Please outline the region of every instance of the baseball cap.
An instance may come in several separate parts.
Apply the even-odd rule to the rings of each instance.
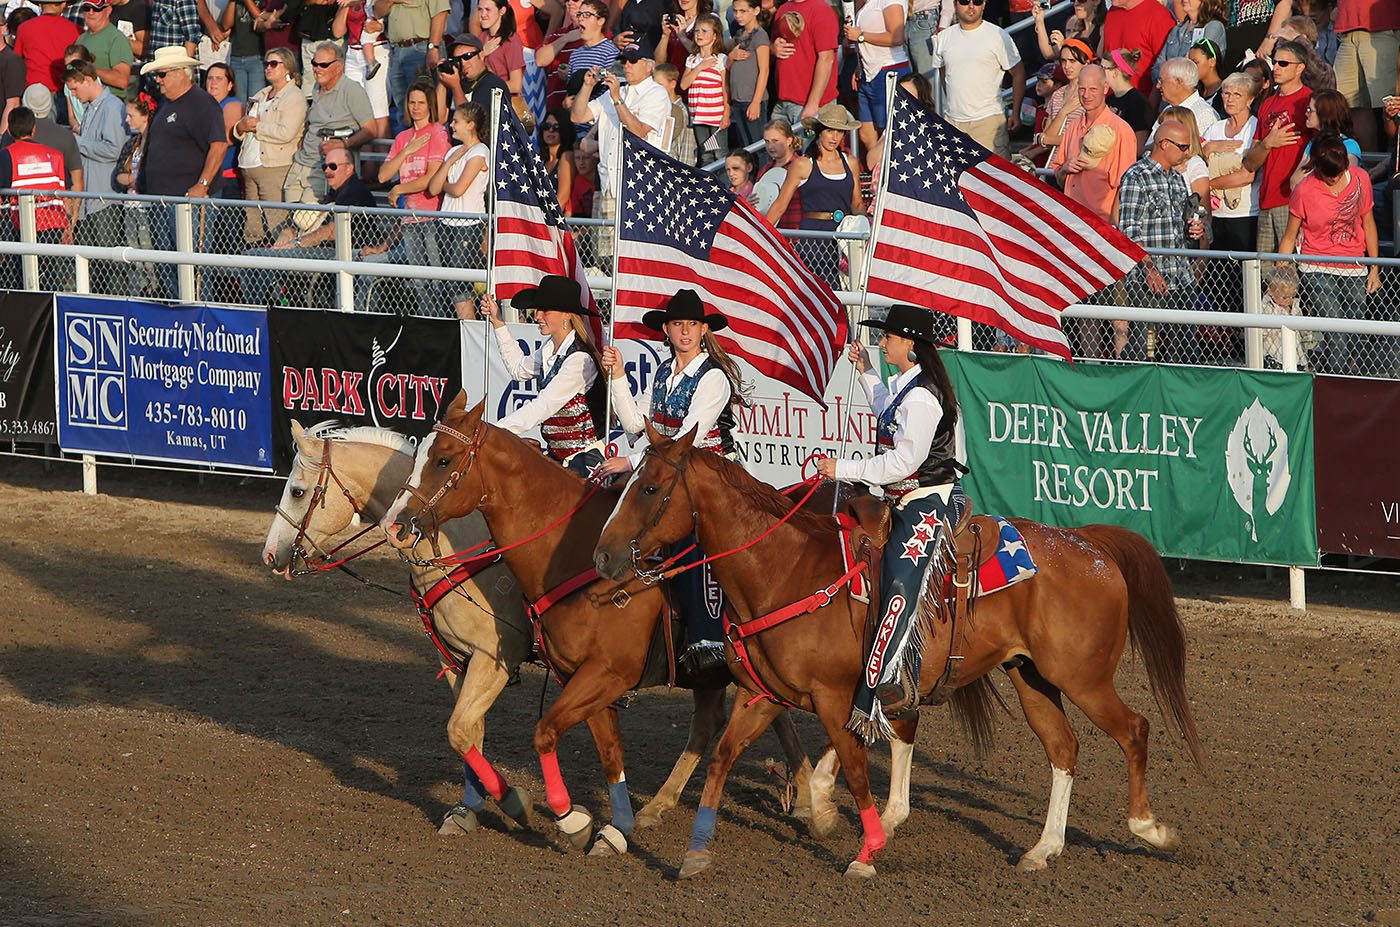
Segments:
[[[106,0],[81,0],[77,5],[80,12],[96,12],[108,9],[111,4]]]
[[[484,50],[483,40],[477,35],[470,33],[465,33],[458,36],[452,41],[450,46],[466,46],[479,52]]]
[[[619,57],[622,60],[633,63],[651,58],[642,49],[639,45],[632,44],[621,50]]]
[[[27,86],[22,97],[22,104],[31,110],[37,118],[46,118],[51,115],[53,106],[53,95],[43,84],[34,83]]]

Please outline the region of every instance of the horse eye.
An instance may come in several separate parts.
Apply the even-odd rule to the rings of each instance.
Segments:
[[[644,495],[652,495],[659,491],[659,486],[653,484],[642,487]]]
[[[296,499],[304,498],[305,493],[305,489],[295,488],[291,490],[291,496]]]
[[[438,459],[437,464],[438,468],[442,469],[446,469],[450,466],[451,460],[447,457],[442,457]]]

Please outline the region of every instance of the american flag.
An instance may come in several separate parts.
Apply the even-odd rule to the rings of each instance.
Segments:
[[[616,335],[623,338],[652,339],[656,333],[640,324],[644,312],[663,307],[679,288],[695,289],[709,310],[726,315],[730,326],[715,336],[727,351],[744,359],[763,375],[783,382],[820,402],[844,343],[848,326],[846,312],[828,285],[809,271],[787,241],[747,203],[733,194],[715,175],[675,161],[630,132],[624,132],[624,156],[618,212],[617,292],[614,313]]]
[[[511,298],[524,288],[536,286],[545,274],[555,274],[573,278],[580,283],[584,307],[597,310],[571,233],[564,224],[564,215],[558,204],[556,188],[529,136],[503,94],[498,118],[500,122],[495,157],[495,207],[493,214],[496,225],[494,276],[495,295],[499,299]],[[596,342],[601,343],[601,328],[591,316]]]
[[[1146,255],[1143,249],[1089,211],[1002,158],[988,152],[905,92],[896,91],[886,140],[891,146],[873,225],[868,292],[995,326],[1021,341],[1069,359],[1070,351],[1059,322],[1062,309],[1121,279]]]

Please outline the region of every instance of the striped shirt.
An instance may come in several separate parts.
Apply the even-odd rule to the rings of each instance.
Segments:
[[[727,55],[720,54],[716,56],[716,63],[698,73],[688,89],[688,103],[692,124],[718,127],[723,123],[725,100],[724,80]],[[700,54],[693,54],[686,59],[686,69],[694,68],[704,59]]]
[[[596,67],[607,68],[615,62],[619,55],[619,50],[611,39],[605,39],[594,46],[580,46],[572,50],[568,60],[568,77],[572,78],[576,73]]]

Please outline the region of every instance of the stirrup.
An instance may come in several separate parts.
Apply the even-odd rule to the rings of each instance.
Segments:
[[[875,693],[883,713],[887,718],[900,719],[918,711],[918,696],[917,687],[909,679],[909,674],[902,668],[894,679],[876,686]]]
[[[693,677],[719,669],[725,665],[725,652],[722,644],[714,641],[698,641],[689,645],[679,658],[680,665]]]

